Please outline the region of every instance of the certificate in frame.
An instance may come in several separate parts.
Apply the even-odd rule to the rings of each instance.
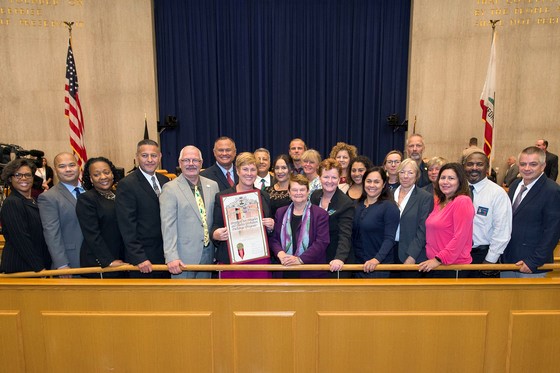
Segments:
[[[221,196],[221,203],[224,221],[229,233],[228,248],[228,252],[231,264],[240,264],[262,258],[270,258],[267,235],[262,220],[261,194],[259,190],[252,190],[254,191],[242,192]]]

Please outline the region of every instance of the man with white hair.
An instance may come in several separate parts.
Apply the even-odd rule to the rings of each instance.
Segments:
[[[194,146],[185,146],[181,151],[178,161],[182,173],[175,179],[165,184],[160,199],[160,211],[164,248],[165,261],[173,278],[211,278],[211,272],[205,272],[183,271],[181,267],[187,264],[212,264],[214,256],[214,246],[209,235],[209,230],[212,226],[215,196],[219,191],[218,184],[214,181],[199,175],[203,160],[200,150]]]

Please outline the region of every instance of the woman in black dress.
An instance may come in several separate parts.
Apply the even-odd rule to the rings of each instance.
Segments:
[[[112,267],[124,265],[124,243],[117,222],[115,206],[115,196],[113,188],[116,169],[110,160],[103,157],[97,157],[88,159],[84,167],[83,184],[87,192],[81,194],[77,200],[76,211],[84,238],[80,254],[80,263],[82,267]],[[109,272],[102,274],[90,274],[81,276],[96,278],[115,278],[126,277],[124,272]]]
[[[0,219],[2,226],[2,231],[6,241],[1,260],[0,271],[6,273],[29,271],[39,272],[44,269],[50,269],[51,259],[43,234],[41,221],[37,204],[31,193],[33,181],[36,170],[36,165],[25,159],[15,159],[7,164],[2,173],[2,179],[10,189],[11,193],[5,200],[0,211]]]

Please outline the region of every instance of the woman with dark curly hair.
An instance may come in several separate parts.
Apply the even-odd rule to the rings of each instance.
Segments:
[[[6,164],[1,176],[2,180],[11,191],[10,195],[6,198],[0,211],[0,217],[5,243],[0,266],[0,271],[6,273],[29,271],[39,272],[44,269],[49,269],[51,265],[51,258],[43,234],[41,221],[37,204],[31,193],[34,175],[36,171],[36,165],[25,159],[16,159]]]
[[[113,188],[116,169],[111,161],[103,157],[97,157],[88,159],[84,167],[83,186],[87,191],[79,196],[76,206],[76,212],[84,237],[80,254],[80,261],[81,267],[111,267],[124,265],[124,243],[117,222],[115,206],[115,196]],[[100,278],[107,277],[126,277],[124,272],[113,272],[111,273],[82,275],[86,277]]]
[[[342,172],[340,176],[339,188],[345,193],[347,192],[350,186],[351,182],[350,177],[349,166],[352,161],[357,155],[357,147],[343,142],[338,142],[332,149],[330,153],[330,158],[337,160],[342,168]]]

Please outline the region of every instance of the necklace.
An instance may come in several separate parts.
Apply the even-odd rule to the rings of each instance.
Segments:
[[[100,191],[97,192],[106,199],[109,200],[114,200],[115,198],[115,194],[111,191],[104,192]]]

